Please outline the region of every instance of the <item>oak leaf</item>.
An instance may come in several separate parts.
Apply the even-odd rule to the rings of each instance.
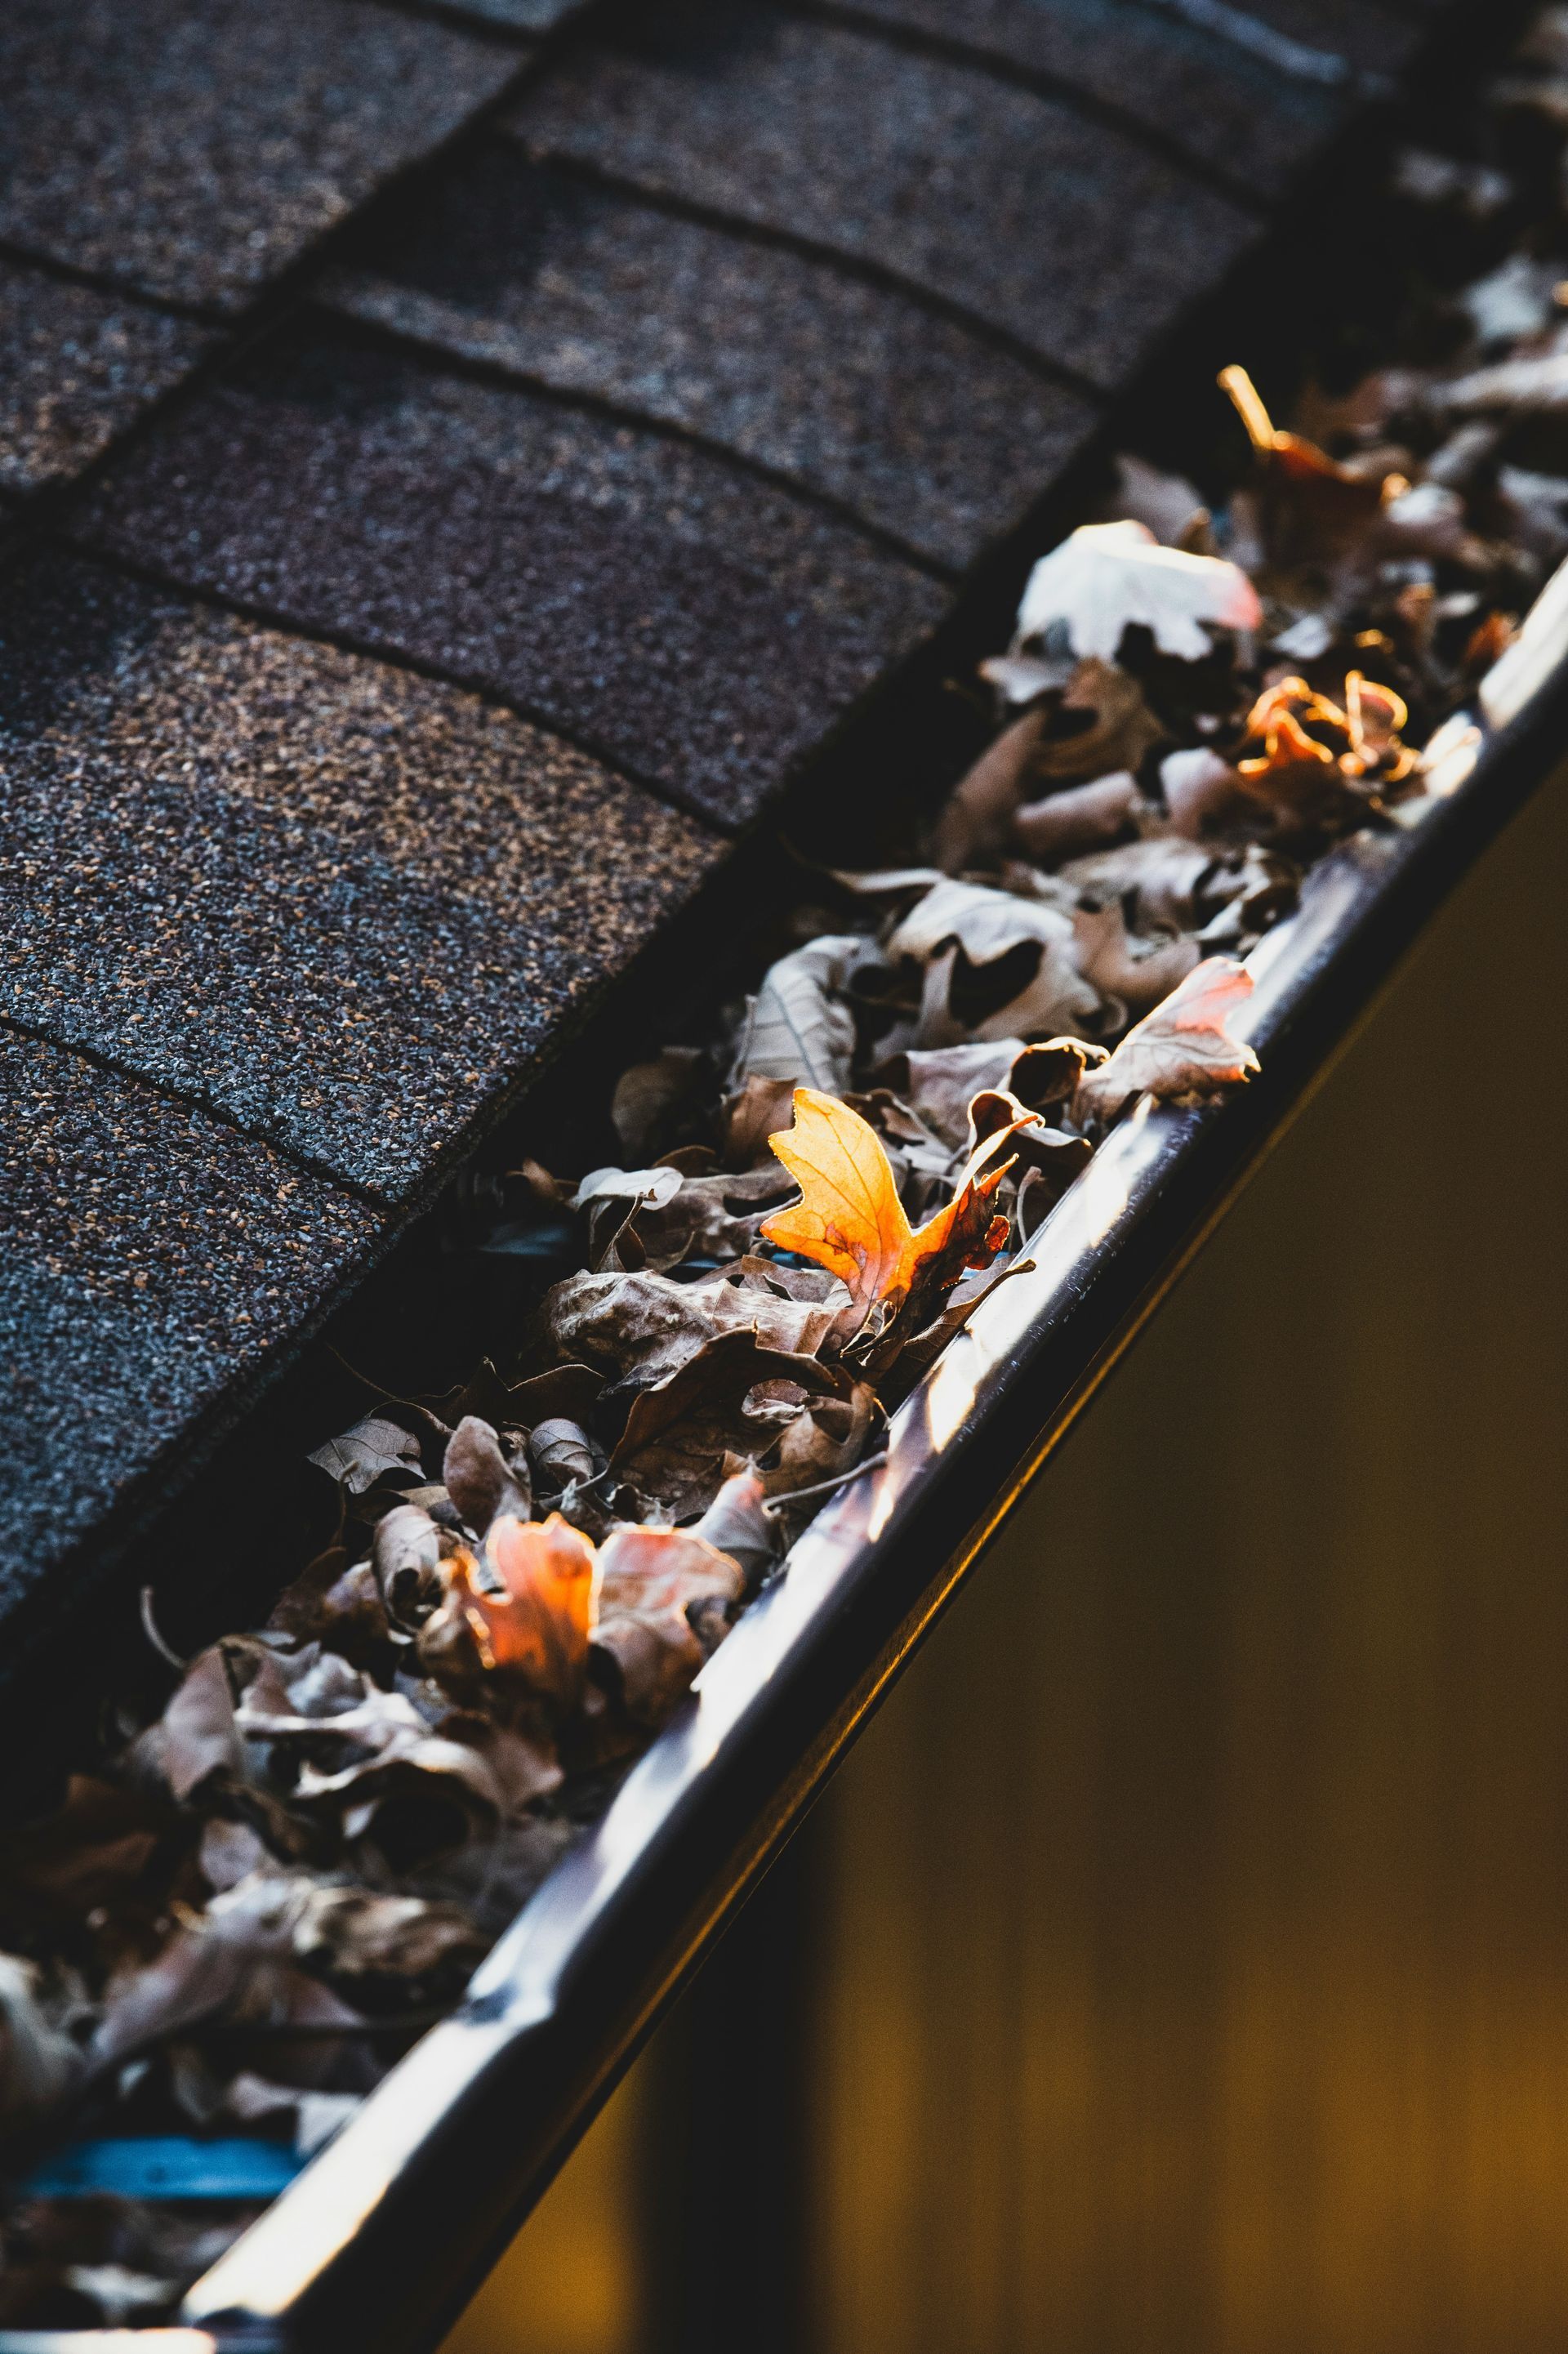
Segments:
[[[776,1246],[814,1260],[840,1278],[849,1288],[853,1310],[861,1324],[874,1307],[896,1308],[918,1284],[926,1290],[938,1265],[956,1280],[964,1265],[986,1265],[1006,1237],[1007,1221],[991,1215],[988,1205],[1009,1164],[997,1158],[1006,1132],[990,1138],[966,1168],[951,1200],[920,1228],[913,1230],[896,1189],[887,1155],[874,1129],[847,1105],[808,1088],[795,1090],[793,1128],[772,1140],[773,1150],[801,1187],[802,1200],[765,1222],[762,1234]]]
[[[1264,620],[1258,599],[1245,573],[1227,561],[1161,546],[1144,524],[1124,520],[1081,526],[1033,569],[1019,612],[1014,651],[1022,651],[1061,623],[1076,654],[1114,664],[1125,629],[1135,624],[1150,630],[1160,652],[1189,661],[1206,659],[1214,650],[1208,627],[1256,630]]]
[[[1166,999],[1131,1030],[1103,1066],[1085,1074],[1074,1101],[1075,1119],[1110,1119],[1131,1097],[1148,1092],[1159,1097],[1208,1093],[1248,1078],[1260,1066],[1252,1046],[1229,1035],[1229,1017],[1253,993],[1253,977],[1238,962],[1218,957],[1205,960]]]

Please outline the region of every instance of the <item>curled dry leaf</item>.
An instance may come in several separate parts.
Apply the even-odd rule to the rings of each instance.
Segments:
[[[1037,770],[1036,762],[1050,715],[1038,706],[1014,721],[997,737],[948,796],[938,822],[932,848],[937,865],[944,874],[954,875],[1001,852],[1010,839],[1014,817]]]
[[[1075,1097],[1074,1113],[1081,1124],[1111,1119],[1130,1097],[1148,1092],[1160,1098],[1210,1093],[1248,1078],[1260,1066],[1252,1047],[1229,1034],[1228,1021],[1252,993],[1254,981],[1245,968],[1225,958],[1210,958],[1197,967],[1161,1004],[1137,1024],[1100,1068],[1086,1074]]]
[[[613,1661],[626,1711],[638,1723],[653,1726],[663,1721],[728,1628],[728,1607],[740,1600],[746,1583],[738,1564],[693,1531],[628,1526],[613,1532],[599,1551],[600,1604],[594,1649]]]
[[[1054,793],[1020,808],[1013,822],[1014,839],[1030,854],[1051,863],[1120,840],[1134,832],[1147,807],[1136,777],[1126,769]]]
[[[1103,999],[1078,969],[1073,918],[1051,905],[975,884],[948,880],[928,891],[895,928],[886,947],[889,957],[915,959],[926,968],[919,1039],[922,1047],[1096,1027],[1104,1013]]]
[[[754,1079],[804,1084],[833,1090],[847,1084],[855,1041],[854,1019],[845,998],[852,974],[874,951],[863,935],[824,935],[772,965],[749,1008],[736,1055],[731,1084],[738,1087]]]
[[[1201,953],[1195,939],[1186,933],[1144,940],[1129,934],[1122,904],[1117,901],[1099,908],[1081,910],[1076,921],[1079,960],[1086,975],[1108,997],[1118,999],[1135,1017],[1153,1008],[1199,963]]]
[[[801,1396],[842,1385],[841,1375],[811,1356],[764,1348],[754,1329],[717,1333],[662,1382],[633,1398],[624,1430],[609,1463],[612,1473],[680,1518],[706,1502],[720,1479],[726,1456],[753,1457],[773,1445],[781,1418],[793,1418]],[[762,1384],[768,1384],[768,1401],[758,1407],[747,1402]],[[789,1394],[791,1404],[779,1404],[781,1394]]]
[[[1059,627],[1077,654],[1114,665],[1128,627],[1146,627],[1160,652],[1189,661],[1205,660],[1214,650],[1210,630],[1254,631],[1264,618],[1256,594],[1244,572],[1229,562],[1161,546],[1145,525],[1129,520],[1081,526],[1058,548],[1034,566],[1020,609],[1015,650],[1022,652]]]
[[[502,1514],[526,1521],[533,1508],[525,1455],[520,1443],[505,1450],[493,1426],[474,1416],[464,1416],[446,1446],[442,1478],[451,1502],[468,1528],[482,1538],[495,1519]]]
[[[1093,779],[1114,770],[1136,770],[1150,750],[1166,738],[1167,730],[1150,709],[1139,680],[1107,662],[1092,656],[1079,662],[1061,695],[1053,728],[1039,746],[1034,763],[1035,773],[1058,784]]]

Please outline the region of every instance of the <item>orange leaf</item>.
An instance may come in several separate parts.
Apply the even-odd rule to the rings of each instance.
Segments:
[[[505,1515],[492,1524],[485,1549],[506,1590],[503,1596],[479,1590],[461,1562],[463,1606],[485,1667],[516,1669],[535,1690],[559,1700],[574,1699],[580,1686],[597,1615],[598,1571],[594,1546],[556,1511],[540,1525]]]
[[[989,1168],[1012,1129],[986,1138],[964,1172],[952,1200],[916,1231],[910,1228],[882,1141],[865,1120],[840,1100],[804,1087],[794,1091],[794,1126],[769,1140],[774,1152],[801,1187],[802,1200],[763,1222],[761,1235],[779,1247],[814,1260],[843,1279],[862,1314],[878,1303],[895,1305],[908,1294],[923,1269],[950,1249],[963,1249],[952,1269],[954,1280],[965,1262],[985,1264],[1005,1236],[1005,1223],[980,1214],[1010,1163]]]

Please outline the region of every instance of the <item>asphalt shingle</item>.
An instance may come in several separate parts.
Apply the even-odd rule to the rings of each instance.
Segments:
[[[202,608],[69,559],[44,557],[16,572],[0,595],[0,816],[8,852],[0,878],[0,1014],[194,1097],[346,1178],[396,1197],[426,1176],[567,1014],[615,973],[723,855],[719,838],[515,716],[463,691]]]
[[[172,387],[214,345],[211,332],[152,309],[0,260],[0,487],[25,493],[73,475],[98,455],[149,403]]]
[[[445,348],[679,424],[833,497],[937,560],[960,567],[1016,517],[1091,429],[1094,409],[1020,362],[904,297],[817,261],[670,215],[529,162],[506,142],[487,146],[407,221],[387,228],[366,269],[334,272],[327,289],[335,306]]]
[[[859,0],[860,12],[898,27],[959,42],[1026,70],[1062,80],[1150,128],[1262,196],[1279,196],[1303,164],[1348,118],[1357,100],[1351,69],[1391,75],[1405,62],[1417,43],[1418,28],[1364,4],[1278,0],[1243,21],[1256,48],[1129,0]],[[1337,59],[1344,79],[1333,85]]]
[[[513,389],[477,384],[328,335],[273,353],[221,382],[110,472],[76,526],[95,543],[302,624],[406,654],[511,697],[723,820],[746,820],[800,756],[894,659],[916,645],[947,604],[937,583],[842,524],[703,451]]]
[[[765,5],[737,12],[701,0],[619,18],[617,35],[571,50],[509,111],[508,123],[531,147],[674,197],[827,246],[956,303],[1042,355],[1110,387],[1121,382],[1192,298],[1212,290],[1258,234],[1248,212],[1192,179],[1143,143],[980,69],[912,53],[856,31],[793,18]]]
[[[156,295],[232,312],[397,169],[435,145],[506,82],[518,65],[514,50],[359,0],[8,0],[0,18],[0,235],[42,257],[95,270]]]
[[[455,0],[456,13],[481,22],[538,36],[549,31],[588,4],[588,0]]]
[[[231,1386],[256,1375],[269,1352],[304,1320],[375,1241],[382,1220],[361,1202],[295,1169],[272,1150],[136,1081],[0,1027],[0,1616],[7,1618],[63,1554],[179,1445]]]

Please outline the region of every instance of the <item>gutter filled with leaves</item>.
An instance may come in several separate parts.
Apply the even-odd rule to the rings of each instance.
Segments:
[[[892,1525],[902,1432],[938,1452],[983,1402],[969,1338],[1097,1247],[1166,1166],[1149,1141],[1167,1106],[1172,1154],[1258,1069],[1252,992],[1310,944],[1347,876],[1377,877],[1467,786],[1481,745],[1474,698],[1505,720],[1552,653],[1556,588],[1519,630],[1568,548],[1568,240],[1552,216],[1467,285],[1414,280],[1383,366],[1348,387],[1311,387],[1280,430],[1242,370],[1227,369],[1242,485],[1211,508],[1195,484],[1128,456],[1106,508],[1034,567],[1011,643],[982,668],[993,738],[935,818],[869,874],[821,869],[752,995],[619,1080],[610,1111],[620,1162],[567,1176],[539,1154],[499,1180],[493,1247],[539,1267],[538,1301],[514,1360],[443,1399],[385,1399],[312,1458],[340,1496],[338,1541],[285,1586],[270,1618],[172,1666],[162,1713],[115,1706],[53,1813],[7,1832],[0,1862],[0,2105],[14,2190],[0,2232],[0,2328],[156,2324],[464,1991],[482,1956],[507,1936],[464,2010],[480,2059],[553,2002],[572,1935],[614,1878],[595,1827],[697,1769],[692,1683],[721,1714],[723,1682],[704,1671],[750,1613],[777,1631],[815,1606],[799,1542],[821,1510],[863,1547]],[[1568,19],[1545,13],[1495,97],[1555,158],[1568,121]],[[1483,237],[1498,176],[1477,166],[1405,156],[1401,183]],[[196,2294],[190,2313],[264,2307],[245,2247]],[[398,2074],[436,2105],[451,2069],[440,2029]]]

